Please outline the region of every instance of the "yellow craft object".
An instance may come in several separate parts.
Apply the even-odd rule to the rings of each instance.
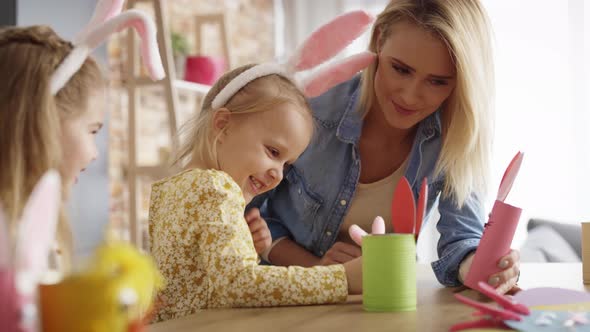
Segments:
[[[70,331],[83,332],[124,332],[141,329],[141,322],[149,311],[156,291],[163,286],[163,280],[150,257],[141,253],[133,247],[127,244],[110,244],[99,248],[89,267],[84,271],[68,277],[54,285],[40,285],[40,300],[42,327],[43,332],[66,332]]]

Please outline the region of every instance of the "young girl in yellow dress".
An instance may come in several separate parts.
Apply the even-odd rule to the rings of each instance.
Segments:
[[[156,183],[152,187],[149,222],[151,252],[167,282],[167,287],[160,295],[162,304],[156,320],[164,320],[184,316],[204,308],[299,305],[344,302],[348,294],[361,293],[361,258],[343,264],[305,268],[296,266],[284,267],[259,265],[258,255],[266,245],[254,246],[262,230],[268,231],[265,222],[257,215],[244,216],[245,207],[255,196],[274,189],[288,172],[289,165],[301,155],[312,139],[314,123],[305,95],[316,95],[337,83],[346,80],[374,60],[373,54],[363,53],[329,67],[301,85],[292,73],[310,68],[330,57],[356,37],[373,19],[363,12],[355,12],[336,19],[310,38],[288,65],[271,63],[244,66],[228,72],[217,81],[205,98],[201,112],[189,125],[188,139],[181,148],[177,162],[184,164],[184,171]],[[336,32],[350,37],[329,40]]]

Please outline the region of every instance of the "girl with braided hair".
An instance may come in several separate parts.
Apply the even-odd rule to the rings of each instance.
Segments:
[[[103,125],[105,93],[106,83],[99,67],[89,54],[113,33],[129,27],[136,29],[141,38],[141,54],[151,79],[162,79],[165,74],[162,66],[156,41],[155,23],[143,12],[136,10],[122,11],[124,0],[100,0],[90,21],[72,42],[65,41],[47,26],[10,27],[0,30],[0,71],[5,76],[0,85],[0,175],[0,201],[7,215],[9,234],[14,235],[26,201],[41,176],[51,169],[59,170],[62,183],[62,202],[67,201],[69,190],[79,175],[97,156],[95,136]],[[57,245],[55,265],[60,270],[67,271],[71,261],[71,234],[62,206],[57,229]]]
[[[16,225],[10,222],[18,219],[34,186],[45,172],[51,169],[58,169],[63,180],[64,197],[81,172],[98,156],[94,137],[103,125],[105,82],[96,61],[89,57],[63,88],[54,96],[50,91],[51,76],[62,61],[74,48],[72,44],[62,39],[48,26],[33,26],[28,27],[10,27],[0,31],[0,70],[5,77],[0,83],[0,180],[0,200],[7,214],[10,232],[14,233]],[[71,254],[71,233],[62,208],[57,234],[60,267],[67,269]]]

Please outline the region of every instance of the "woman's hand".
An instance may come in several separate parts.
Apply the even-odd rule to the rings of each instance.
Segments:
[[[499,268],[503,269],[503,270],[489,277],[488,283],[492,286],[495,287],[498,292],[502,294],[515,291],[515,288],[518,289],[517,282],[519,277],[520,271],[520,256],[519,251],[515,250],[511,250],[509,254],[501,258],[498,264]]]
[[[502,294],[509,293],[513,293],[519,290],[517,283],[520,272],[520,255],[518,250],[511,250],[509,254],[501,258],[498,263],[498,267],[503,270],[495,274],[491,275],[487,281],[489,285],[496,288],[497,291]],[[465,279],[473,261],[474,253],[470,253],[462,262],[459,269],[459,278],[462,283]]]
[[[319,265],[323,265],[342,264],[361,256],[361,248],[355,245],[343,242],[336,242],[325,254],[320,260]]]
[[[320,265],[341,264],[352,260],[362,255],[361,248],[360,248],[363,236],[368,234],[356,224],[349,227],[349,234],[351,238],[357,245],[350,244],[342,242],[336,242],[328,251],[320,261]],[[382,217],[379,216],[374,219],[372,226],[372,234],[385,234],[385,224]]]

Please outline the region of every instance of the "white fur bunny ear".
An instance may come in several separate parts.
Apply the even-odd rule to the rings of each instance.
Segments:
[[[331,58],[342,50],[361,35],[371,24],[374,18],[368,13],[364,11],[358,10],[341,15],[313,32],[311,36],[301,45],[298,48],[288,61],[288,67],[294,72],[306,70],[315,67]]]
[[[83,39],[75,43],[75,48],[63,61],[52,76],[50,84],[50,91],[54,96],[80,68],[86,59],[89,53],[105,41],[108,36],[129,27],[133,27],[137,31],[141,38],[141,56],[148,69],[150,76],[155,80],[160,80],[166,75],[162,65],[156,38],[157,30],[152,19],[145,14],[138,10],[129,10],[120,15],[116,15],[106,21],[94,26],[92,22],[87,26],[91,29],[81,35]],[[97,22],[115,13],[119,10],[115,5],[119,5],[118,1],[104,1],[111,3],[111,7],[104,5],[102,1],[98,4],[93,21]]]
[[[162,79],[165,75],[164,69],[162,65],[157,42],[157,30],[152,19],[143,12],[134,9],[125,12],[103,23],[90,32],[85,38],[83,43],[93,49],[99,45],[110,35],[115,32],[118,32],[126,28],[132,27],[137,31],[141,38],[141,55],[144,62],[147,66],[150,76],[155,80]]]
[[[241,73],[230,81],[215,97],[211,105],[213,109],[221,107],[227,103],[231,97],[250,82],[257,78],[273,74],[278,74],[292,81],[306,96],[311,97],[319,95],[335,85],[350,78],[374,61],[375,56],[369,52],[365,52],[328,66],[322,70],[303,81],[294,76],[298,72],[313,68],[333,57],[357,38],[368,28],[373,21],[373,17],[364,11],[353,11],[336,18],[315,31],[297,50],[294,55],[290,57],[286,64],[269,63],[257,65]]]
[[[99,25],[121,12],[125,0],[103,0],[98,2],[92,17],[90,21],[80,33],[76,36],[74,40],[74,44],[78,44],[83,41],[90,31],[94,29]]]
[[[59,207],[61,200],[61,189],[60,175],[55,171],[49,170],[41,179],[33,190],[23,211],[17,234],[17,238],[15,255],[16,259],[16,269],[19,271],[27,271],[32,277],[37,277],[47,266],[48,257],[51,247],[54,242],[57,224]]]

